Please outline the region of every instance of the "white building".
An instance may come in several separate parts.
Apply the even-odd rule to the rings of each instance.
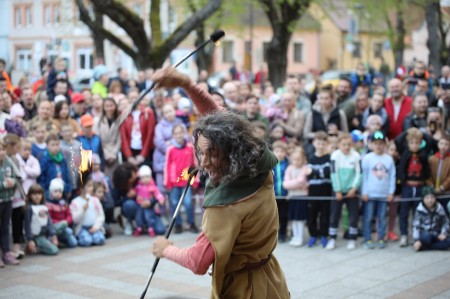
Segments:
[[[89,29],[79,19],[79,12],[75,0],[0,0],[0,57],[7,61],[7,69],[13,68],[12,77],[13,83],[17,83],[21,76],[28,75],[32,78],[38,76],[40,69],[39,62],[44,57],[53,59],[58,56],[64,57],[67,62],[70,76],[72,80],[90,77],[95,62],[93,56],[94,48]],[[105,40],[105,63],[113,74],[118,67],[127,68],[131,73],[136,71],[133,61],[119,49]],[[161,23],[164,36],[175,29],[176,17],[173,16],[173,11],[169,6],[169,0],[162,0],[161,5]],[[150,0],[128,0],[127,5],[143,18],[149,30],[149,13],[144,13],[150,10]],[[109,18],[104,17],[104,26],[123,39],[128,40],[125,31],[118,27]]]

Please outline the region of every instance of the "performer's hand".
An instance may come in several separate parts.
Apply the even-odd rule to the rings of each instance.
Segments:
[[[163,252],[169,245],[173,245],[173,242],[172,242],[167,239],[163,237],[157,237],[153,244],[152,252],[156,257],[161,258],[165,256],[163,256]]]
[[[191,84],[191,80],[188,76],[181,73],[177,71],[171,67],[167,67],[158,70],[153,74],[152,79],[157,85],[156,86],[157,88],[164,87],[170,88],[181,87],[186,89]]]

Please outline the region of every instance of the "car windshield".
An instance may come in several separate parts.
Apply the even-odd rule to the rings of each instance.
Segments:
[[[336,79],[340,78],[341,72],[337,71],[325,71],[321,76],[321,80],[323,81],[327,80]]]

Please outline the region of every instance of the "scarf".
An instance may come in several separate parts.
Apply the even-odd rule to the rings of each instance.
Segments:
[[[252,178],[246,173],[244,173],[240,176],[230,181],[222,183],[214,187],[211,181],[207,183],[204,194],[204,199],[203,208],[223,205],[227,205],[246,197],[256,192],[263,184],[267,177],[278,162],[278,161],[274,154],[267,148],[266,148],[261,157],[257,163],[258,175]]]
[[[63,159],[63,155],[61,151],[59,151],[56,155],[52,154],[49,151],[48,154],[51,160],[58,164],[60,164],[61,163]]]

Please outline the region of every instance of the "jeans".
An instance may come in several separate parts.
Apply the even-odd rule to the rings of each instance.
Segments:
[[[10,251],[10,247],[9,246],[10,242],[9,238],[10,238],[9,226],[11,218],[12,212],[12,204],[11,200],[6,202],[0,202],[0,246],[4,254]]]
[[[413,214],[414,214],[417,207],[420,201],[421,200],[415,201],[401,201],[399,209],[399,221],[400,231],[402,236],[408,236],[408,223],[409,213],[411,209]],[[402,185],[402,199],[404,198],[408,199],[414,197],[422,197],[422,192],[423,186],[414,187],[406,185]]]
[[[422,244],[422,248],[420,249],[442,250],[446,250],[446,249],[450,248],[450,240],[448,237],[442,241],[437,238],[437,236],[433,235],[428,232],[420,232],[419,240]]]
[[[72,248],[77,246],[78,244],[77,240],[73,234],[73,230],[69,227],[68,226],[66,222],[59,222],[54,224],[58,241],[67,245],[67,247]]]
[[[190,225],[195,224],[194,217],[194,209],[192,201],[191,190],[191,188],[189,188],[184,199],[183,204],[185,208],[186,213],[187,217],[187,221]],[[184,189],[184,187],[173,187],[170,192],[169,195],[170,202],[172,215],[173,215],[178,204]],[[180,212],[177,216],[175,224],[177,225],[181,225],[182,223],[182,218],[180,214]]]
[[[33,241],[34,241],[39,252],[46,255],[55,255],[59,253],[59,250],[57,246],[52,243],[49,239],[42,235],[37,236],[33,237]]]
[[[160,235],[165,233],[165,227],[161,220],[160,216],[154,212],[154,210],[150,208],[143,208],[139,205],[137,211],[135,218],[136,224],[137,227],[141,227],[141,229],[144,225],[148,228],[153,228],[156,234]]]
[[[359,202],[358,198],[344,198],[340,201],[334,200],[331,201],[330,212],[330,224],[329,233],[330,237],[336,239],[338,231],[338,226],[341,215],[342,207],[345,202],[349,212],[349,218],[350,223],[349,228],[349,239],[353,240],[357,240],[358,228],[359,206]]]
[[[84,247],[94,245],[103,245],[105,241],[105,237],[102,231],[98,230],[94,233],[90,233],[89,231],[90,227],[82,227],[79,233],[78,234],[78,245],[82,247]]]
[[[133,199],[126,199],[122,204],[122,206],[121,207],[123,216],[125,216],[130,223],[134,220],[139,204],[138,206],[137,202]]]
[[[365,202],[364,211],[363,229],[364,233],[364,240],[367,241],[371,240],[371,222],[375,214],[377,218],[377,224],[378,240],[383,240],[386,234],[386,222],[387,202],[387,198],[379,198],[375,199],[370,197],[369,201]]]

